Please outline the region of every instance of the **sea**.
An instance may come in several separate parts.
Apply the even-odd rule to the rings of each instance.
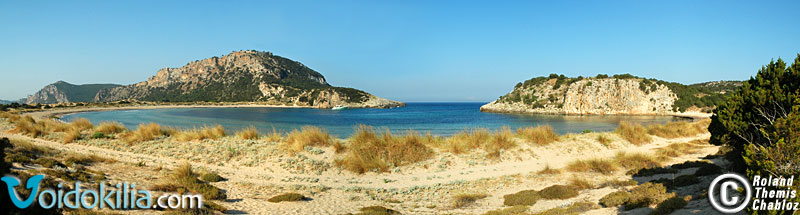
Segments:
[[[478,108],[486,103],[407,103],[406,107],[386,109],[351,109],[339,110],[304,108],[227,107],[177,108],[123,110],[73,113],[63,116],[62,120],[71,121],[77,118],[86,118],[96,125],[105,121],[115,121],[121,123],[130,129],[135,129],[139,124],[153,122],[163,125],[181,128],[200,128],[204,126],[222,125],[230,132],[253,126],[263,133],[275,131],[286,132],[306,126],[318,126],[336,137],[345,138],[351,135],[358,126],[366,125],[382,131],[388,130],[398,135],[413,130],[424,134],[429,132],[437,136],[449,136],[462,131],[477,128],[486,128],[494,131],[506,127],[513,129],[530,126],[549,125],[560,134],[594,131],[599,132],[612,131],[623,121],[642,124],[663,123],[685,119],[669,116],[620,116],[614,115],[598,116],[493,113],[481,112]]]

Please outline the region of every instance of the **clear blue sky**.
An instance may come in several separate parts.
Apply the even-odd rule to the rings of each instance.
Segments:
[[[285,1],[281,2],[219,1],[196,2],[191,1],[1,1],[0,9],[0,99],[19,99],[50,83],[61,80],[76,84],[93,83],[129,84],[145,80],[160,68],[181,66],[190,61],[226,54],[234,50],[253,49],[267,51],[299,61],[321,73],[334,85],[359,88],[386,98],[404,101],[491,101],[511,90],[516,83],[537,76],[560,72],[569,76],[625,73],[683,83],[692,83],[716,80],[742,80],[754,75],[759,67],[774,58],[793,59],[800,50],[800,1],[556,1],[474,1]]]

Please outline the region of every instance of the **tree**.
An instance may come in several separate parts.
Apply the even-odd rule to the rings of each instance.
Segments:
[[[733,161],[735,170],[746,174],[751,177],[755,175],[768,175],[785,176],[798,175],[800,162],[800,124],[800,68],[800,53],[791,66],[787,67],[783,60],[772,61],[760,69],[756,75],[746,82],[715,110],[709,128],[712,144],[730,146],[732,150],[729,154],[728,158]],[[792,214],[792,212],[776,211],[778,212],[754,211],[750,213]],[[795,182],[795,190],[799,187]]]

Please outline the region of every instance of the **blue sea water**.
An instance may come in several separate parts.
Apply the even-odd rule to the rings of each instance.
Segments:
[[[449,136],[465,129],[476,128],[486,128],[494,130],[507,126],[513,129],[520,127],[543,125],[550,125],[559,133],[579,133],[584,130],[603,131],[611,131],[622,121],[646,124],[682,120],[671,116],[579,116],[491,113],[480,112],[479,108],[483,103],[408,103],[406,107],[389,109],[354,109],[338,110],[299,108],[232,108],[228,107],[218,108],[184,108],[121,110],[97,112],[85,112],[66,115],[62,119],[69,121],[79,118],[86,118],[95,124],[105,121],[116,121],[134,130],[140,123],[154,122],[163,125],[185,128],[201,127],[207,125],[221,125],[230,130],[235,130],[248,127],[252,125],[262,132],[268,132],[274,129],[281,132],[286,132],[308,125],[318,126],[325,129],[333,135],[342,138],[350,136],[358,125],[368,125],[383,130],[388,129],[395,133],[401,133],[410,129],[424,133],[429,132],[434,135]]]

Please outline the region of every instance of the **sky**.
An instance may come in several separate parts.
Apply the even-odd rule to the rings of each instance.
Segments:
[[[744,80],[754,75],[761,66],[779,57],[791,62],[800,51],[800,1],[300,1],[0,1],[0,99],[15,100],[32,94],[46,85],[61,80],[76,84],[103,83],[130,84],[143,81],[163,67],[180,67],[191,61],[227,54],[236,50],[264,50],[298,61],[323,74],[331,85],[358,88],[384,98],[409,102],[488,102],[512,90],[515,83],[556,72],[572,77],[625,73],[687,84],[717,80]]]

